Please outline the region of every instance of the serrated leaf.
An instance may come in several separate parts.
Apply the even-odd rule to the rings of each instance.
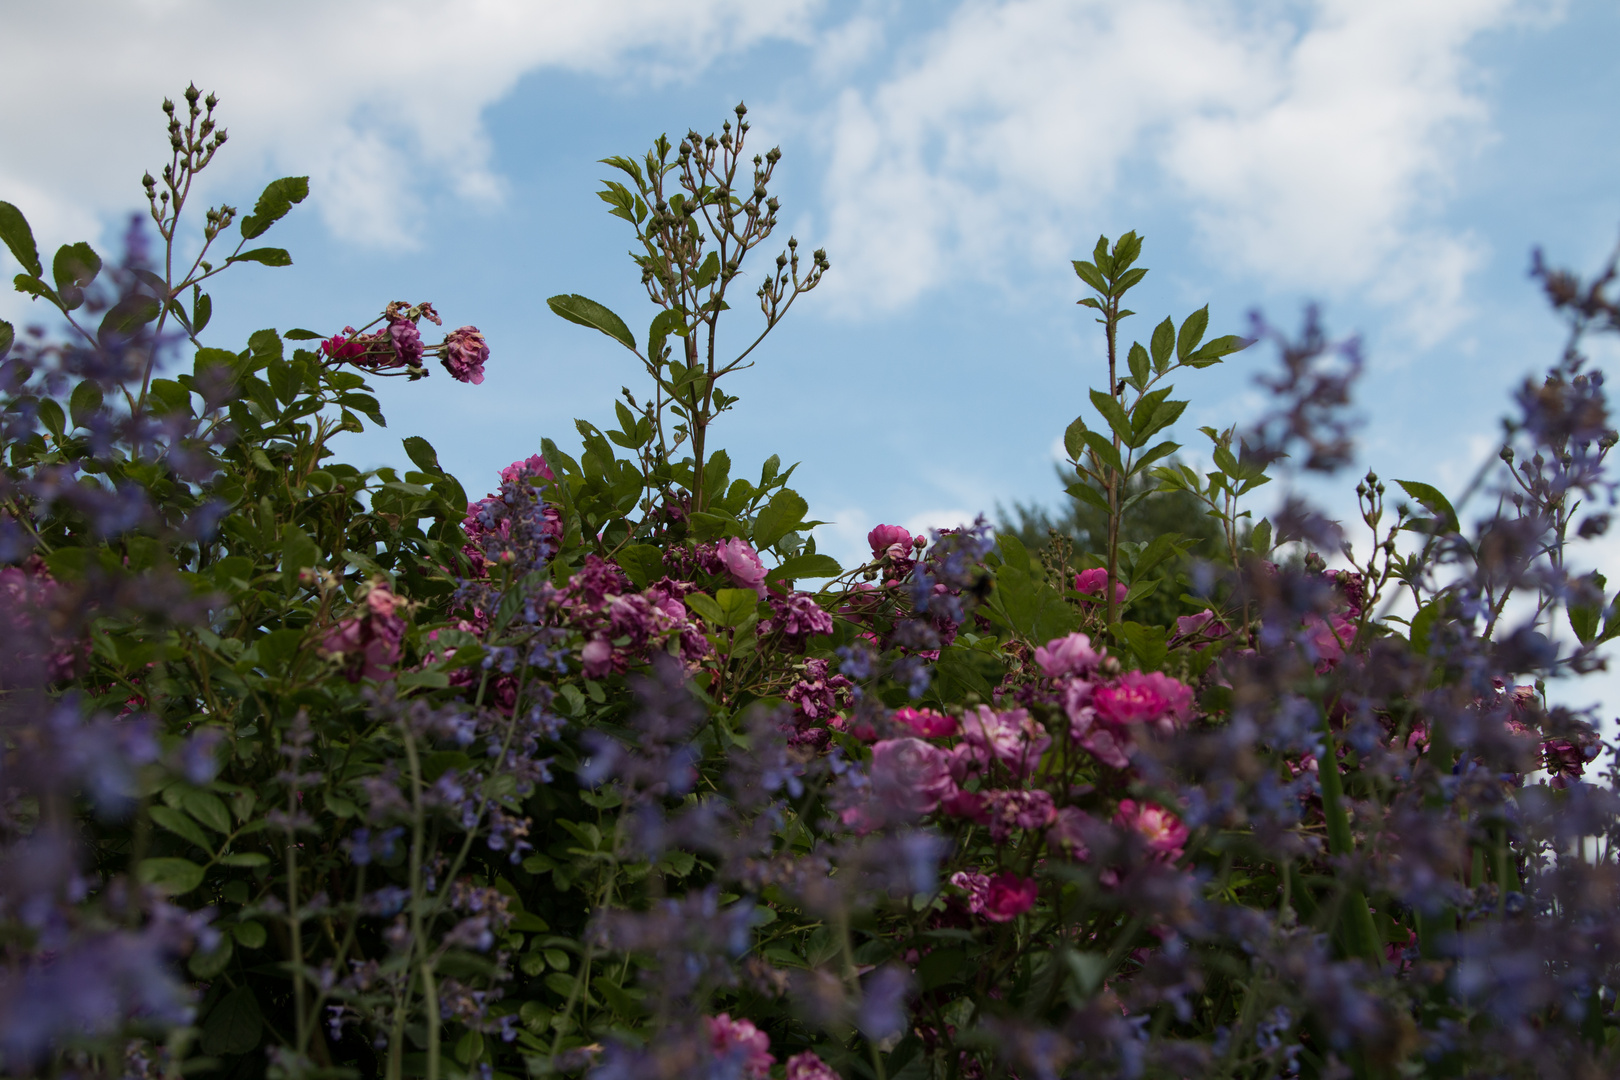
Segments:
[[[1106,513],[1111,511],[1106,496],[1090,485],[1083,483],[1076,483],[1068,486],[1065,490],[1071,496]]]
[[[262,192],[252,213],[243,217],[240,222],[240,231],[243,239],[253,239],[261,235],[290,211],[292,205],[302,202],[310,190],[307,177],[284,177],[270,182]]]
[[[1156,327],[1151,338],[1151,356],[1155,372],[1161,373],[1168,369],[1175,346],[1175,327],[1172,319],[1168,317]]]
[[[1144,388],[1152,374],[1150,356],[1140,343],[1133,342],[1127,354],[1127,362],[1133,378],[1136,382],[1138,389]]]
[[[0,201],[0,236],[16,260],[35,278],[42,277],[44,269],[40,261],[31,229],[25,217],[17,207],[8,202]]]
[[[230,256],[226,263],[254,262],[273,267],[285,267],[293,264],[290,254],[285,249],[273,248],[258,248]]]
[[[559,316],[577,324],[597,329],[632,350],[636,348],[634,336],[621,318],[603,305],[578,294],[553,296],[547,300],[548,307]]]
[[[803,522],[808,511],[808,504],[799,494],[791,489],[783,489],[758,511],[752,528],[752,542],[757,551],[772,547],[785,535],[793,531]]]
[[[758,596],[752,589],[723,588],[716,591],[715,599],[721,613],[721,625],[732,627],[740,626],[745,620],[755,612]]]
[[[687,608],[701,616],[704,620],[716,626],[725,626],[725,611],[715,599],[703,593],[694,592],[684,596],[683,601]]]
[[[136,865],[136,879],[142,883],[158,889],[171,896],[179,896],[191,891],[201,884],[205,877],[203,868],[187,859],[179,858],[149,858]]]
[[[1207,328],[1208,320],[1208,304],[1184,319],[1177,338],[1176,347],[1178,357],[1183,360],[1188,359],[1197,348]]]
[[[427,439],[417,436],[408,436],[403,441],[403,446],[410,460],[425,472],[438,473],[442,472],[435,450]]]
[[[153,822],[168,831],[212,854],[214,847],[213,843],[199,825],[187,816],[165,805],[151,806],[148,812]]]
[[[1087,430],[1083,436],[1088,448],[1093,452],[1105,467],[1122,474],[1124,470],[1117,450],[1108,439],[1099,432]]]
[[[814,553],[793,556],[768,573],[767,579],[772,581],[788,579],[793,580],[804,578],[833,578],[841,574],[843,570],[836,560],[824,554]]]
[[[1085,447],[1084,434],[1087,429],[1082,418],[1077,417],[1065,430],[1063,439],[1065,449],[1071,460],[1078,462]]]
[[[1114,396],[1092,388],[1090,398],[1094,406],[1108,422],[1114,433],[1122,440],[1128,440],[1132,434],[1130,422],[1121,404]]]
[[[92,283],[102,267],[101,259],[88,243],[81,242],[62,246],[55,255],[52,268],[54,279],[66,307],[77,308],[83,301],[83,289]]]
[[[189,790],[182,795],[182,806],[191,816],[209,828],[219,833],[228,835],[231,831],[230,817],[224,803],[216,796],[209,792],[197,790]]]
[[[8,353],[15,339],[14,327],[8,322],[0,319],[0,360],[3,360]]]

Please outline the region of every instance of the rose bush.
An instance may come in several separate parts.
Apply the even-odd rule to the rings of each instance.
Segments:
[[[139,228],[117,266],[78,243],[57,251],[48,275],[21,210],[0,202],[0,236],[25,270],[16,285],[59,313],[65,338],[0,326],[0,611],[4,789],[0,793],[0,1059],[8,1075],[312,1076],[874,1077],[1612,1075],[1620,1055],[1615,776],[1592,718],[1557,703],[1546,679],[1595,669],[1620,623],[1601,574],[1572,569],[1573,541],[1603,534],[1616,489],[1605,462],[1617,439],[1583,336],[1620,329],[1612,265],[1591,282],[1537,265],[1572,342],[1544,381],[1520,389],[1499,462],[1456,504],[1421,480],[1356,485],[1362,541],[1291,494],[1257,520],[1249,496],[1283,465],[1331,473],[1351,456],[1343,408],[1361,358],[1308,320],[1298,340],[1266,328],[1206,340],[1207,309],[1124,347],[1122,298],[1142,277],[1137,236],[1101,241],[1075,268],[1107,337],[1106,387],[1065,433],[1072,498],[1101,524],[1088,551],[1060,541],[1036,550],[986,522],[925,537],[880,524],[859,567],[817,552],[810,509],[774,456],[744,475],[712,438],[738,369],[830,263],[789,239],[755,293],[765,326],[740,355],[721,352],[717,328],[748,257],[776,228],[775,151],[749,156],[744,108],[715,135],[660,140],[601,193],[634,233],[636,266],[655,312],[645,335],[585,296],[552,297],[551,310],[632,352],[649,382],[613,405],[614,428],[579,420],[580,452],[518,446],[495,491],[474,502],[420,436],[403,442],[414,470],[360,470],[334,460],[332,437],[381,420],[368,376],[430,377],[429,358],[472,385],[501,357],[471,325],[427,341],[434,305],[393,301],[361,329],[259,331],[238,351],[206,344],[210,279],[234,264],[288,265],[280,249],[249,247],[308,193],[302,178],[274,181],[248,215],[219,205],[187,240],[189,182],[224,144],[211,96],[166,108],[174,159],[146,188],[164,258],[149,260]],[[1269,408],[1246,428],[1206,429],[1213,469],[1199,474],[1163,435],[1186,408],[1167,383],[1264,339],[1280,351]],[[1128,539],[1156,490],[1218,526]]]

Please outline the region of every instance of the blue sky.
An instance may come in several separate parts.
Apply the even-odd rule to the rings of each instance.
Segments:
[[[1052,444],[1099,379],[1100,343],[1068,261],[1129,227],[1147,235],[1134,334],[1210,302],[1213,332],[1241,331],[1252,307],[1290,328],[1314,299],[1337,334],[1362,333],[1370,366],[1361,390],[1363,468],[1455,488],[1490,453],[1511,385],[1554,355],[1562,337],[1525,274],[1532,245],[1582,270],[1596,266],[1620,230],[1619,8],[1596,0],[1255,0],[1021,0],[1014,2],[631,0],[579,4],[436,0],[209,4],[196,0],[48,3],[0,2],[10,43],[0,83],[0,196],[24,208],[45,246],[112,235],[164,150],[158,101],[190,81],[219,93],[232,138],[203,195],[243,205],[274,175],[311,174],[313,196],[271,235],[294,254],[293,269],[242,268],[215,292],[214,344],[237,346],[256,327],[359,325],[390,299],[432,299],[451,324],[483,327],[493,349],[484,385],[383,380],[389,429],[354,440],[347,451],[362,464],[404,463],[399,438],[424,434],[473,495],[548,435],[569,446],[575,417],[607,422],[616,390],[645,377],[608,339],[550,315],[545,297],[578,291],[616,308],[641,335],[651,313],[625,253],[630,235],[594,196],[607,154],[640,154],[660,132],[711,131],[746,99],[758,147],[780,143],[781,233],[827,249],[834,268],[730,385],[743,401],[715,434],[743,470],[773,453],[802,464],[796,484],[824,519],[823,547],[850,556],[877,521],[945,524],[1019,500],[1057,502]],[[1257,351],[1181,381],[1192,402],[1180,434],[1195,448],[1198,424],[1243,423],[1261,407],[1251,380],[1272,358]],[[0,316],[26,318],[21,298],[3,298]],[[736,310],[739,335],[759,317]]]

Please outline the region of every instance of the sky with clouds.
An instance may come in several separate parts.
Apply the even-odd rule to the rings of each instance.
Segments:
[[[484,385],[384,382],[388,430],[357,438],[348,450],[361,464],[402,463],[401,436],[424,434],[474,495],[548,434],[568,446],[575,416],[606,424],[619,386],[638,388],[638,368],[606,338],[553,317],[543,301],[558,292],[583,292],[644,327],[651,312],[626,253],[630,235],[595,196],[608,154],[639,155],[660,132],[711,131],[746,99],[755,146],[780,145],[781,233],[827,249],[833,268],[732,383],[742,402],[715,432],[741,470],[774,453],[802,464],[795,482],[824,519],[823,546],[851,556],[877,521],[945,524],[1019,501],[1057,502],[1052,445],[1099,379],[1101,343],[1068,262],[1131,227],[1146,235],[1135,335],[1210,302],[1212,332],[1242,332],[1254,308],[1288,328],[1316,301],[1335,334],[1363,336],[1369,369],[1360,391],[1362,461],[1381,473],[1457,487],[1493,450],[1511,386],[1555,355],[1562,335],[1525,275],[1532,246],[1578,269],[1597,266],[1620,230],[1619,7],[1599,0],[773,0],[389,0],[52,0],[0,0],[8,44],[0,86],[0,196],[26,211],[44,247],[90,238],[107,251],[140,199],[139,176],[165,159],[160,101],[191,82],[218,93],[231,138],[200,195],[243,206],[275,175],[310,175],[312,197],[270,235],[294,256],[292,269],[238,268],[216,288],[213,344],[234,345],[259,326],[335,328],[368,321],[388,299],[433,300],[451,323],[483,327],[493,350]],[[1194,453],[1198,425],[1241,423],[1264,405],[1252,380],[1272,359],[1258,348],[1180,383],[1192,402],[1179,432]],[[28,320],[23,297],[3,296],[0,317]],[[738,341],[759,316],[734,312]]]

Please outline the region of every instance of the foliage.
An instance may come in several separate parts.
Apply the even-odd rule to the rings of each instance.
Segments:
[[[193,264],[177,263],[191,182],[225,140],[194,88],[184,118],[167,102],[174,159],[148,195],[163,254],[108,266],[86,243],[58,251],[49,284],[23,212],[0,202],[0,236],[25,269],[16,284],[63,315],[67,341],[0,325],[4,787],[0,1049],[6,1072],[263,1077],[429,1076],[780,1077],[1607,1075],[1616,1067],[1615,775],[1587,778],[1602,748],[1590,719],[1546,700],[1547,676],[1594,669],[1620,623],[1602,577],[1568,568],[1567,542],[1608,528],[1610,423],[1601,378],[1580,353],[1583,335],[1620,329],[1610,269],[1592,282],[1539,270],[1573,336],[1544,383],[1521,389],[1500,460],[1456,504],[1424,481],[1357,485],[1365,545],[1293,497],[1256,522],[1246,498],[1286,461],[1327,473],[1350,457],[1343,412],[1360,354],[1328,339],[1312,314],[1297,341],[1256,322],[1248,338],[1207,337],[1207,309],[1120,349],[1142,241],[1130,233],[1074,265],[1107,337],[1108,383],[1064,435],[1091,550],[1041,551],[986,524],[926,537],[879,525],[867,561],[847,569],[814,548],[810,510],[776,457],[744,475],[709,439],[710,423],[738,400],[717,386],[751,356],[717,353],[717,327],[743,259],[775,226],[774,150],[742,167],[746,123],[623,159],[602,197],[636,232],[632,255],[657,311],[642,348],[621,317],[583,296],[553,297],[552,309],[635,352],[652,388],[616,404],[612,431],[580,420],[577,457],[546,440],[473,503],[422,437],[403,440],[414,470],[360,470],[333,460],[334,434],[382,422],[367,377],[480,379],[490,349],[470,325],[425,343],[433,304],[393,302],[362,329],[258,331],[240,351],[204,344],[211,304],[201,284],[233,263],[289,264],[280,249],[247,248],[308,192],[298,177],[272,182],[251,214],[209,209]],[[1212,472],[1181,466],[1164,434],[1185,408],[1165,381],[1264,339],[1279,346],[1272,407],[1249,429],[1210,430]],[[758,294],[768,332],[829,265],[818,251],[802,273],[793,240]],[[1157,506],[1195,506],[1215,527],[1205,541],[1142,525]],[[219,267],[204,258],[233,224],[242,239]]]

